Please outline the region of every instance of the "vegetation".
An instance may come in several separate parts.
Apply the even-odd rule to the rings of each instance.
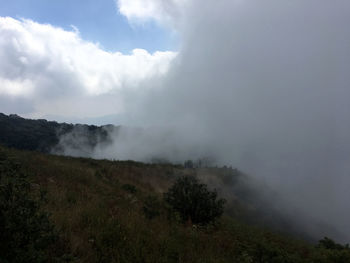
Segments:
[[[62,157],[37,153],[12,150],[0,147],[1,156],[1,227],[0,262],[48,262],[52,261],[91,262],[249,262],[319,262],[323,263],[332,262],[350,262],[350,252],[348,246],[342,246],[329,239],[325,239],[316,245],[262,228],[246,224],[236,217],[224,213],[221,218],[216,217],[219,224],[204,227],[190,227],[180,218],[169,213],[168,204],[162,197],[169,189],[173,189],[182,178],[200,178],[201,171],[219,185],[225,183],[235,184],[237,178],[227,178],[238,176],[237,170],[213,168],[191,169],[165,164],[145,164],[129,161],[125,162]],[[17,200],[27,200],[8,204],[4,190],[15,180],[12,186]],[[226,210],[240,205],[227,201]],[[41,202],[40,193],[46,191],[46,203]],[[190,179],[196,185],[201,185],[200,181]]]
[[[199,183],[198,179],[193,176],[182,176],[176,180],[175,184],[170,188],[168,192],[164,194],[164,199],[172,208],[174,210],[180,214],[181,218],[184,222],[189,222],[195,224],[206,225],[213,222],[222,215],[224,210],[223,206],[226,200],[222,199],[217,199],[217,192],[208,190],[206,185]]]
[[[54,249],[58,249],[58,236],[54,230],[54,227],[49,220],[48,214],[40,210],[40,206],[44,200],[44,194],[40,191],[36,193],[31,192],[31,187],[26,175],[20,169],[19,164],[8,158],[0,151],[0,247],[0,262],[36,262],[60,261],[58,255],[59,251],[54,252]]]
[[[319,241],[319,247],[322,248],[333,250],[337,250],[341,251],[348,250],[349,248],[349,244],[344,245],[346,246],[337,243],[335,242],[331,239],[327,237],[324,237],[323,239]]]
[[[61,150],[59,143],[61,138],[65,138],[64,135],[70,134],[72,138],[65,141],[65,143],[70,144],[74,147],[80,147],[79,145],[75,145],[77,138],[85,138],[85,147],[92,149],[98,142],[109,142],[108,134],[104,126],[99,127],[92,125],[76,125],[63,123],[59,123],[52,121],[47,121],[43,119],[39,120],[33,120],[21,118],[17,115],[7,115],[0,113],[0,144],[18,149],[36,151],[47,153],[50,153],[54,148],[59,154]]]
[[[160,215],[161,205],[161,204],[157,196],[155,195],[150,195],[145,198],[143,209],[145,215],[147,219],[152,219]]]
[[[124,184],[123,186],[122,184],[122,189],[133,194],[137,192],[137,190],[135,186],[130,184]]]

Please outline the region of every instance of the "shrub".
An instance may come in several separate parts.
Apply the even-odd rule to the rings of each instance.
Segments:
[[[349,245],[348,244],[344,245],[339,244],[334,241],[331,239],[327,237],[325,237],[321,240],[319,240],[319,242],[318,247],[328,249],[338,250],[349,249]]]
[[[152,219],[160,215],[160,203],[157,197],[158,196],[149,195],[145,200],[143,208],[143,211],[147,219]]]
[[[317,258],[317,262],[324,263],[322,262],[342,263],[346,263],[350,262],[350,249],[348,244],[344,245],[339,244],[327,237],[324,237],[323,239],[319,241],[318,245],[316,247],[318,250],[318,256],[321,258]]]
[[[47,213],[41,211],[40,206],[44,198],[41,191],[39,196],[34,196],[30,190],[31,185],[27,180],[25,174],[21,172],[18,164],[8,158],[0,151],[0,262],[47,262],[52,256],[49,251],[50,246],[56,243],[58,239],[53,226],[50,222]]]
[[[135,186],[130,184],[124,184],[123,186],[122,184],[122,189],[128,192],[133,194],[137,192],[137,190]]]
[[[178,212],[181,218],[185,222],[190,222],[194,224],[206,225],[213,222],[222,215],[225,201],[224,199],[217,199],[217,192],[208,190],[206,185],[199,183],[198,179],[192,176],[184,176],[177,179],[174,185],[164,195],[164,200],[177,212]]]

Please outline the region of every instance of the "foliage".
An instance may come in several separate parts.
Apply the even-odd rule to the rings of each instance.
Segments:
[[[93,263],[98,262],[136,262],[155,263],[176,262],[207,263],[212,262],[253,263],[257,262],[282,263],[350,263],[349,249],[341,244],[342,249],[332,249],[334,245],[315,245],[289,236],[256,226],[252,226],[226,213],[221,217],[220,223],[213,227],[189,227],[175,220],[169,220],[166,208],[170,206],[158,196],[173,185],[168,173],[189,177],[197,174],[198,170],[169,165],[156,165],[125,161],[113,161],[63,157],[30,152],[5,149],[0,146],[0,153],[3,149],[8,155],[14,156],[28,176],[23,179],[32,183],[27,198],[34,201],[40,199],[39,187],[47,191],[45,209],[51,213],[50,219],[60,230],[60,240],[64,240],[66,245],[74,256],[75,262]],[[226,176],[236,176],[234,172],[223,168],[204,168],[207,178],[217,182],[217,187],[228,182]],[[54,251],[64,251],[55,244],[52,251],[49,247],[41,249],[40,253],[32,251],[24,262],[40,262],[40,254],[50,262]],[[17,262],[13,260],[5,260],[1,239],[0,249],[1,263]],[[132,185],[138,190],[133,194],[123,189],[122,185]],[[8,171],[7,159],[1,158],[1,170],[6,166]],[[33,240],[36,234],[32,232],[27,238]],[[29,248],[22,247],[18,251],[30,251]],[[23,174],[15,167],[16,176]],[[15,233],[20,232],[20,228],[14,227]],[[39,256],[33,261],[34,254]],[[98,171],[102,176],[95,176]],[[326,244],[334,244],[327,240]],[[150,221],[148,216],[154,216]],[[211,184],[209,179],[206,184]]]
[[[19,165],[12,160],[7,158],[4,153],[0,152],[0,243],[0,262],[47,262],[49,258],[49,248],[57,242],[58,237],[54,230],[53,226],[49,220],[48,214],[40,210],[40,206],[44,199],[44,195],[41,191],[39,196],[33,196],[30,192],[31,188],[26,175],[20,171]]]
[[[137,190],[135,186],[130,184],[124,184],[123,186],[122,184],[122,189],[128,192],[133,194],[137,192]]]
[[[319,253],[318,258],[319,256],[318,261],[322,263],[323,262],[342,263],[346,263],[350,262],[350,251],[349,244],[343,245],[337,243],[333,240],[327,237],[324,237],[323,239],[319,241],[317,247],[321,253]]]
[[[208,190],[206,185],[199,183],[198,179],[192,176],[182,176],[176,180],[175,184],[170,188],[168,192],[164,194],[164,199],[173,209],[179,213],[184,222],[189,221],[195,224],[206,225],[214,221],[223,214],[224,209],[223,208],[225,201],[224,199],[217,199],[217,192]]]
[[[46,153],[50,153],[54,149],[56,153],[61,153],[62,150],[59,145],[60,139],[64,138],[66,139],[65,144],[71,145],[73,147],[80,147],[75,140],[80,140],[85,139],[86,147],[91,148],[95,147],[98,142],[107,142],[109,139],[108,134],[105,128],[109,127],[108,125],[99,127],[92,125],[76,125],[63,123],[59,123],[52,121],[47,121],[43,119],[37,120],[26,119],[22,118],[17,115],[7,115],[0,113],[0,144],[9,147],[25,150],[37,151]]]
[[[327,249],[338,250],[344,250],[346,249],[350,251],[349,244],[343,245],[337,243],[333,240],[327,237],[324,237],[323,239],[319,241],[318,247]]]
[[[160,202],[157,197],[158,196],[150,195],[146,197],[143,208],[143,211],[147,219],[152,219],[160,215],[160,206],[161,206]]]

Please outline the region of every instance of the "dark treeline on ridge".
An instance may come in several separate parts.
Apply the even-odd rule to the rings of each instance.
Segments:
[[[112,125],[101,126],[60,123],[53,121],[48,121],[44,119],[35,120],[23,118],[15,114],[7,115],[0,113],[0,144],[5,146],[23,150],[40,151],[38,152],[49,153],[54,150],[58,153],[63,150],[59,148],[60,138],[66,134],[71,133],[74,129],[77,137],[86,137],[85,144],[92,149],[95,147],[98,142],[108,141],[108,134],[106,129]],[[70,144],[74,144],[73,140]],[[77,144],[75,147],[79,147]]]

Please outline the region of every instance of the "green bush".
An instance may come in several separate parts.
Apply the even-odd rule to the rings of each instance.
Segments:
[[[224,210],[223,208],[225,201],[224,199],[217,199],[217,192],[208,190],[206,185],[199,183],[198,179],[192,176],[182,176],[176,180],[175,184],[170,188],[168,192],[164,194],[164,200],[170,205],[172,209],[179,213],[181,219],[185,222],[190,222],[194,224],[205,225],[214,222],[217,218],[221,216]]]
[[[44,199],[42,192],[35,196],[31,191],[31,186],[26,177],[27,177],[20,169],[19,165],[15,162],[7,158],[6,155],[0,152],[0,262],[27,262],[25,263],[36,262],[34,263],[53,261],[54,255],[50,254],[50,247],[58,242],[58,237],[54,230],[54,228],[50,221],[47,213],[41,211],[40,206]]]

